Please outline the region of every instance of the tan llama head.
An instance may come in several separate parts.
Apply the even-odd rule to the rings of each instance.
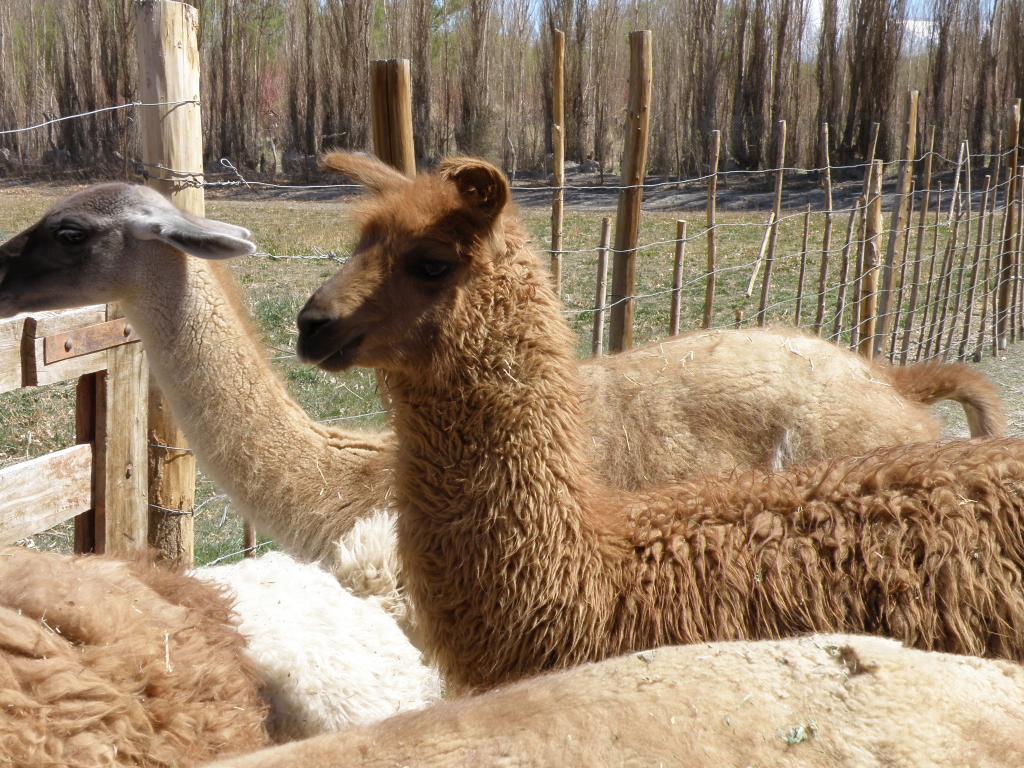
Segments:
[[[472,325],[473,301],[480,301],[481,285],[508,256],[502,219],[510,198],[508,183],[500,170],[482,160],[455,158],[444,161],[435,172],[409,179],[369,156],[334,152],[323,159],[324,165],[366,184],[375,193],[356,206],[355,214],[360,226],[360,237],[351,259],[311,297],[298,317],[300,358],[333,371],[356,365],[389,371],[414,370],[428,363],[437,338],[461,334],[467,323]]]
[[[27,311],[49,310],[130,299],[140,286],[159,280],[164,271],[182,263],[186,253],[206,259],[221,259],[255,252],[248,230],[181,212],[154,190],[138,185],[112,183],[91,186],[56,203],[37,223],[0,246],[0,317]]]

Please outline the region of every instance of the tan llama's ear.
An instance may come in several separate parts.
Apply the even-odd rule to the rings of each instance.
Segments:
[[[457,187],[468,207],[489,219],[496,217],[503,211],[510,198],[510,189],[504,174],[496,167],[482,160],[470,158],[448,158],[440,164],[438,172],[441,178],[452,181]]]
[[[373,191],[380,192],[404,187],[411,183],[411,179],[375,157],[362,153],[334,151],[321,156],[319,162],[321,168],[340,173]]]
[[[166,202],[153,208],[148,207],[141,211],[134,210],[125,215],[125,225],[128,231],[139,240],[160,240],[185,253],[207,260],[218,260],[250,255],[256,251],[256,245],[251,240],[251,233],[243,228],[179,211]]]

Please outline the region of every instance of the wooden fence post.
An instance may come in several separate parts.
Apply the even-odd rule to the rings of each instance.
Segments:
[[[815,334],[820,335],[824,320],[826,297],[826,288],[828,276],[833,224],[833,198],[830,166],[829,135],[828,122],[821,124],[821,132],[823,187],[825,192],[826,202],[825,219],[818,289],[818,299],[814,327]]]
[[[992,250],[995,228],[994,224],[996,216],[995,205],[998,192],[1000,168],[1000,155],[1002,143],[1001,138],[996,144],[997,152],[994,164],[991,186],[992,191],[988,211],[986,234],[984,274],[982,280],[982,301],[976,350],[972,356],[973,362],[982,362],[985,346],[985,337],[988,320],[989,306],[991,302],[994,311],[994,305],[995,293],[994,284],[990,277],[993,271],[992,266]]]
[[[899,320],[901,313],[905,294],[909,247],[914,210],[915,183],[912,179],[909,194],[909,202],[903,235],[902,251],[904,256],[901,261],[900,272],[898,282],[899,289],[896,293],[896,303],[892,313],[893,320],[892,325],[888,359],[890,364],[894,364],[897,351],[897,340],[899,329]]]
[[[861,328],[861,289],[863,284],[865,251],[867,250],[867,230],[868,200],[865,196],[858,223],[858,237],[856,241],[856,255],[854,259],[851,308],[850,349],[856,352],[859,348]]]
[[[603,354],[603,344],[607,277],[608,267],[607,260],[611,235],[611,223],[609,217],[603,217],[602,222],[602,227],[600,245],[598,251],[597,278],[595,305],[592,334],[592,355],[596,357]]]
[[[882,354],[892,321],[891,307],[895,276],[899,266],[897,262],[897,248],[903,232],[908,204],[908,197],[913,178],[917,139],[917,119],[919,95],[918,90],[911,90],[908,95],[906,107],[904,152],[900,172],[900,182],[897,203],[892,213],[890,230],[882,273],[882,288],[878,303],[877,332],[874,343],[874,357]],[[898,257],[901,262],[907,257],[905,252]]]
[[[708,193],[707,216],[707,278],[702,326],[705,330],[711,327],[713,317],[716,286],[717,254],[716,210],[717,204],[717,186],[721,139],[721,134],[720,130],[713,130],[712,134],[711,157]]]
[[[1017,183],[1018,147],[1021,119],[1021,101],[1019,98],[1010,110],[1008,123],[1007,148],[1009,155],[1007,163],[1009,170],[1007,174],[1006,206],[997,283],[998,283],[996,313],[997,332],[995,341],[999,349],[1006,349],[1008,341],[1009,314],[1011,295],[1011,276],[1014,258],[1014,246],[1018,224],[1015,206],[1017,191]]]
[[[1014,255],[1017,266],[1017,279],[1018,287],[1017,296],[1018,300],[1017,313],[1017,339],[1024,339],[1024,284],[1020,281],[1024,281],[1024,264],[1021,259],[1024,254],[1024,165],[1017,168],[1017,239],[1014,245]]]
[[[565,146],[564,99],[565,40],[562,30],[554,29],[552,33],[552,120],[551,132],[553,155],[553,187],[551,222],[551,254],[550,265],[552,279],[556,294],[561,294],[561,255],[563,228]]]
[[[947,315],[953,266],[959,235],[959,228],[963,218],[963,208],[959,195],[954,195],[950,202],[951,207],[955,208],[955,214],[952,231],[946,245],[937,288],[935,314],[933,314],[929,340],[926,350],[926,357],[937,357],[941,351],[943,329]]]
[[[991,187],[991,176],[986,174],[984,189],[980,211],[979,225],[976,238],[962,334],[957,360],[963,361],[967,360],[970,340],[971,323],[973,318],[975,299],[978,283],[981,259],[982,244],[988,212]],[[980,323],[984,326],[984,318]]]
[[[95,552],[124,558],[146,547],[153,530],[150,506],[147,502],[147,421],[148,367],[144,352],[139,344],[127,344],[107,350],[107,370],[98,376],[96,388],[94,453]],[[114,319],[117,314],[115,306],[108,307],[107,320]]]
[[[370,77],[372,132],[374,152],[380,159],[411,177],[416,175],[415,151],[412,122],[412,100],[410,63],[408,59],[371,60]]]
[[[858,352],[869,359],[873,358],[876,315],[876,306],[878,295],[878,277],[881,233],[883,225],[881,202],[883,164],[881,160],[876,160],[873,167],[865,228],[865,247],[860,289],[860,308],[858,319],[860,330]]]
[[[140,101],[151,103],[169,102],[173,105],[140,108],[143,159],[150,166],[149,185],[168,197],[179,209],[202,216],[205,211],[203,189],[192,181],[202,177],[202,132],[200,104],[200,60],[197,42],[198,10],[186,4],[162,0],[143,0],[136,5],[136,28]],[[149,392],[149,543],[160,551],[161,557],[181,567],[192,567],[194,557],[195,460],[181,430],[173,423],[168,402],[151,381]],[[134,344],[111,350],[112,360],[141,353]],[[137,376],[140,363],[125,360],[124,364]],[[107,398],[112,397],[108,386],[119,379],[114,372],[108,373]],[[119,411],[122,407],[120,396],[114,395],[110,405]]]
[[[964,218],[964,243],[957,269],[957,280],[956,289],[952,296],[954,301],[954,305],[944,348],[943,360],[946,360],[952,346],[961,305],[967,255],[970,243],[972,216],[972,193],[970,151],[969,144],[967,140],[963,141],[965,160],[965,176],[963,197],[966,201],[966,214]]]
[[[920,279],[923,260],[923,246],[930,201],[935,133],[935,126],[931,125],[928,131],[928,153],[926,157],[923,181],[922,206],[918,221],[914,268],[911,281],[911,288],[903,336],[900,363],[905,365],[908,361],[909,351],[918,299],[920,291]]]
[[[809,203],[806,208],[803,220],[803,230],[798,281],[797,287],[794,317],[793,325],[799,328],[802,314],[802,304],[808,247],[811,207]]]
[[[632,347],[634,307],[636,247],[638,243],[640,212],[647,159],[652,75],[652,38],[650,29],[630,33],[630,65],[628,107],[621,179],[623,187],[619,194],[615,233],[611,320],[609,345],[611,352],[618,352]]]
[[[845,243],[842,249],[840,262],[839,283],[837,294],[833,328],[829,341],[833,341],[838,345],[842,345],[842,326],[846,305],[846,295],[848,290],[849,276],[849,256],[852,243],[852,236],[857,218],[865,203],[865,199],[862,194],[858,199],[850,213],[847,226]]]
[[[685,255],[687,226],[685,220],[677,220],[677,227],[673,279],[673,288],[671,298],[669,336],[675,336],[679,334],[681,307],[681,293],[682,279]]]
[[[768,296],[770,289],[777,241],[779,221],[781,214],[781,208],[785,159],[785,150],[787,130],[786,120],[780,120],[777,124],[777,134],[776,179],[772,220],[769,232],[767,255],[765,262],[765,269],[757,317],[757,324],[762,327],[766,324],[766,312]]]
[[[931,297],[935,279],[938,250],[938,242],[939,224],[942,213],[942,196],[943,188],[941,180],[937,185],[937,202],[933,226],[933,233],[929,273],[922,316],[922,320],[915,359],[920,360],[923,356],[927,358],[927,346],[930,342],[930,336],[926,342],[926,332],[929,326],[929,315],[931,311],[933,324],[936,305],[932,303]],[[938,289],[935,287],[936,303],[938,299]]]

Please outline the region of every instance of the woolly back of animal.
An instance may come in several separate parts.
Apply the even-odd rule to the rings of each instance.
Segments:
[[[229,602],[217,589],[143,562],[126,563],[98,558],[72,558],[9,547],[0,553],[0,762],[6,765],[57,765],[75,768],[102,766],[186,766],[225,754],[250,750],[269,742],[264,727],[266,713],[251,664],[245,659],[243,638],[233,629]]]

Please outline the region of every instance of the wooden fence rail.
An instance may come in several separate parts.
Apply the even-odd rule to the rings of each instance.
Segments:
[[[147,437],[146,433],[147,369],[138,339],[123,319],[110,317],[108,307],[89,307],[77,310],[20,315],[0,322],[0,392],[77,380],[76,427],[79,444],[0,470],[0,544],[8,544],[77,517],[75,528],[75,551],[126,555],[148,544],[148,505],[146,483]]]

